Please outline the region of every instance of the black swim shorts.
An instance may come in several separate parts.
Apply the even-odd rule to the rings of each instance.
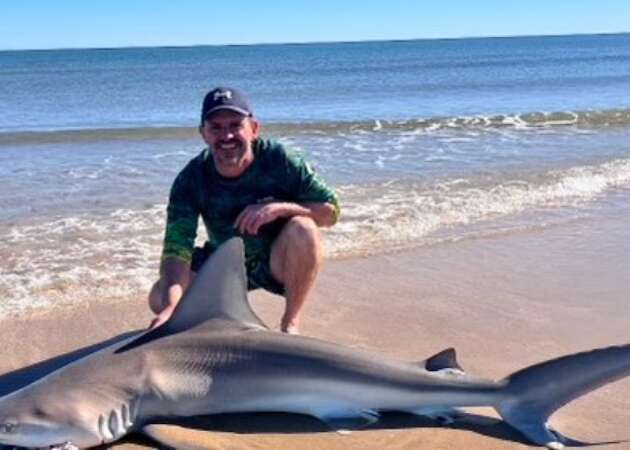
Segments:
[[[276,294],[281,295],[285,295],[285,287],[273,277],[270,266],[270,255],[268,254],[246,260],[246,271],[248,279],[248,290],[253,290],[261,288]],[[213,252],[212,246],[207,243],[202,247],[195,247],[192,254],[191,269],[195,273],[199,271],[202,265]]]

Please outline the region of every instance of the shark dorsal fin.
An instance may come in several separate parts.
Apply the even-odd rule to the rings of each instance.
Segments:
[[[456,357],[456,353],[454,348],[448,348],[436,354],[428,359],[423,363],[426,370],[431,372],[438,371],[446,369],[453,369],[458,370],[463,372],[462,368],[459,364]]]
[[[220,246],[208,259],[201,268],[175,309],[172,316],[164,326],[172,332],[184,330],[210,319],[228,319],[249,326],[266,328],[265,324],[258,318],[251,308],[247,296],[247,279],[245,269],[244,248],[242,238],[232,238]]]
[[[219,319],[231,321],[242,326],[263,329],[268,329],[251,308],[247,296],[247,278],[245,270],[245,263],[243,242],[241,238],[232,238],[224,243],[208,258],[179,302],[169,320],[161,326],[145,333],[130,343],[118,349],[116,353],[124,352],[141,345],[159,338],[186,330],[212,319]]]

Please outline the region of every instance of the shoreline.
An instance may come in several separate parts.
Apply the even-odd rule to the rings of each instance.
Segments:
[[[529,233],[470,240],[388,254],[327,261],[303,317],[302,334],[406,360],[421,360],[451,345],[458,350],[460,363],[469,373],[498,380],[526,366],[561,355],[628,342],[627,328],[630,318],[627,297],[630,279],[622,273],[627,261],[628,236],[616,221],[601,224],[596,235],[581,236],[578,225]],[[198,439],[202,448],[282,448],[370,448],[468,448],[505,449],[524,448],[524,444],[486,408],[480,414],[490,419],[470,417],[463,424],[443,428],[406,416],[387,416],[383,425],[345,437],[335,433],[303,431],[314,426],[308,419],[265,416],[255,419],[262,424],[262,433],[240,425],[242,417],[220,418],[211,436],[216,447],[208,447],[208,433],[167,429],[168,434],[178,432],[186,439]],[[110,304],[90,304],[27,317],[14,317],[0,321],[6,353],[0,365],[0,374],[148,325],[151,316],[141,295]],[[627,412],[630,378],[592,392],[560,410],[550,421],[561,431],[574,438],[597,442],[627,439]],[[258,290],[250,295],[254,309],[271,328],[277,329],[284,302],[279,298]],[[116,444],[120,449],[143,448],[150,444]],[[624,444],[599,446],[598,448],[627,448]],[[576,235],[583,247],[575,249]]]

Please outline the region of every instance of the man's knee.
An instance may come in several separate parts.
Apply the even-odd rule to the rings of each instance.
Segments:
[[[312,251],[314,250],[319,253],[321,244],[319,228],[310,217],[296,216],[289,220],[283,229],[282,234],[288,246]]]
[[[319,230],[313,219],[299,216],[291,218],[283,228],[278,238],[272,247],[271,258],[271,271],[273,276],[280,282],[286,284],[292,269],[300,268],[300,270],[317,271],[323,260]]]

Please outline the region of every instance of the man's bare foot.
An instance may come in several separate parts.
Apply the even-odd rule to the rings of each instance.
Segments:
[[[283,332],[287,334],[294,335],[299,335],[299,329],[297,326],[289,325],[291,326],[287,326],[286,329],[283,329]]]
[[[285,333],[295,335],[299,335],[299,318],[287,319],[286,316],[282,318],[281,325],[281,331]]]

